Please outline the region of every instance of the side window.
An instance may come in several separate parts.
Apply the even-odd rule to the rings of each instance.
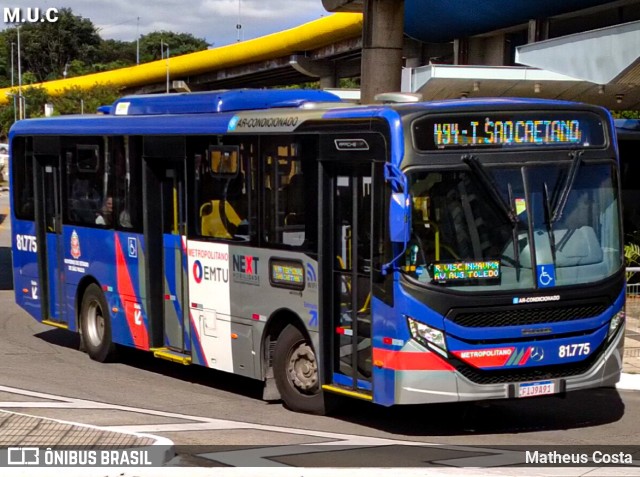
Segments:
[[[11,149],[12,157],[11,167],[13,195],[14,199],[14,214],[18,219],[27,220],[34,220],[33,160],[31,153],[27,150],[25,138],[14,138]]]
[[[68,223],[87,226],[100,226],[106,228],[113,227],[113,191],[110,161],[106,159],[102,145],[104,141],[100,138],[90,141],[83,138],[82,143],[72,144],[64,148],[67,178],[67,204],[65,221]]]
[[[111,140],[111,147],[115,170],[115,192],[114,197],[115,227],[120,230],[142,232],[142,163],[140,155],[140,145],[136,138],[126,137],[118,137]]]
[[[262,148],[264,222],[265,226],[263,238],[267,243],[295,247],[313,248],[316,242],[317,228],[317,161],[315,160],[317,152],[317,141],[311,137],[301,136],[286,136],[263,139]]]
[[[238,241],[249,241],[255,234],[255,208],[251,206],[255,197],[254,178],[252,171],[256,153],[255,142],[250,140],[239,141],[235,138],[227,140],[228,144],[209,144],[203,154],[195,154],[197,204],[197,234],[204,237]]]

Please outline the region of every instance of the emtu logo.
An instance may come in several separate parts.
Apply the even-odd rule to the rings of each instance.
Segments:
[[[50,8],[46,9],[26,7],[28,8],[17,8],[3,7],[3,17],[4,23],[32,23],[45,22],[54,23],[59,20],[58,12],[58,8]]]

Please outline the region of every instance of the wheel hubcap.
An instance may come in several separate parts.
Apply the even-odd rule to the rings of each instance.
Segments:
[[[317,364],[314,352],[310,346],[306,343],[302,343],[294,349],[290,356],[287,372],[290,382],[299,390],[308,394],[317,390],[318,382]]]
[[[99,346],[103,340],[105,324],[103,313],[100,305],[96,300],[89,305],[86,318],[87,322],[87,337],[93,346]]]

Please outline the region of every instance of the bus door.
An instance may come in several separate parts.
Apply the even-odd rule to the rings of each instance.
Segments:
[[[165,158],[155,158],[147,158],[145,188],[145,239],[149,245],[148,267],[152,313],[151,338],[152,348],[167,348],[171,351],[183,354],[190,354],[189,330],[187,317],[188,309],[187,302],[186,249],[185,185],[184,162],[183,158],[174,160]]]
[[[39,296],[43,311],[43,319],[53,325],[66,326],[67,320],[65,312],[64,287],[65,278],[64,255],[64,247],[62,231],[62,182],[59,155],[39,155],[35,156],[36,166],[36,180],[38,184],[36,188],[36,230],[39,248],[38,261],[40,281],[40,286],[34,290]],[[68,245],[73,248],[73,243]],[[31,292],[33,297],[33,286]]]
[[[162,179],[161,190],[161,202],[163,222],[163,244],[164,318],[165,346],[178,351],[185,352],[188,346],[185,335],[188,331],[185,318],[186,311],[185,307],[186,285],[186,228],[184,196],[184,179],[183,162],[166,165]]]
[[[322,315],[326,321],[323,328],[325,335],[331,336],[331,349],[327,350],[331,363],[330,375],[325,374],[325,381],[352,391],[367,394],[371,393],[372,361],[371,326],[372,260],[374,231],[372,222],[374,198],[373,178],[374,162],[327,162],[322,165],[324,172],[321,176],[323,181],[321,228],[323,235],[321,250],[325,264],[323,282]]]

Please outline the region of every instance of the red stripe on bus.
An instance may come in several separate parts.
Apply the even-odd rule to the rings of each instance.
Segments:
[[[518,364],[520,365],[524,365],[528,360],[530,356],[532,351],[532,347],[528,347],[524,355]]]
[[[417,370],[440,371],[452,371],[456,369],[453,366],[436,354],[430,351],[419,352],[399,351],[389,350],[378,348],[373,348],[373,361],[381,363],[382,368],[396,370]]]
[[[136,296],[132,281],[121,246],[119,238],[115,233],[115,241],[117,273],[117,281],[118,293],[134,300]],[[136,348],[145,350],[149,350],[149,343],[148,334],[144,320],[138,325],[135,321],[135,312],[133,307],[125,307],[125,312],[126,320]]]

